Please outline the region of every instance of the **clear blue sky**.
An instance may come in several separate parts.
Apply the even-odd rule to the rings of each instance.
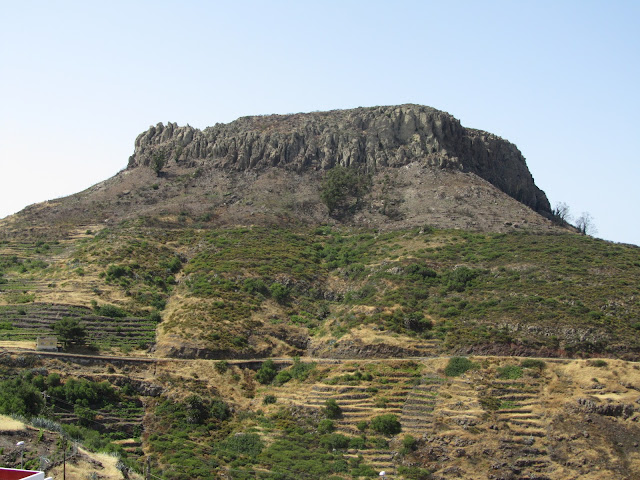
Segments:
[[[347,1],[108,1],[0,1],[0,218],[29,204],[74,193],[111,176],[125,167],[137,135],[154,123],[172,121],[201,128],[245,115],[296,112],[416,102],[444,110],[459,118],[464,126],[487,130],[514,142],[522,150],[538,186],[546,192],[552,204],[567,202],[576,216],[585,210],[594,217],[600,238],[640,245],[639,205],[640,81],[640,2],[636,1]]]

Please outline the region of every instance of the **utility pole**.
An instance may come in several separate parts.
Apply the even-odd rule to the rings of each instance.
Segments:
[[[151,461],[150,457],[147,457],[146,459],[145,470],[145,480],[151,480],[151,474],[150,469],[151,471],[150,462]]]
[[[62,438],[63,452],[63,480],[66,480],[66,440],[63,436]]]

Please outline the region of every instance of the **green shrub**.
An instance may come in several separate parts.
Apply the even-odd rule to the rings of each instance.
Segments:
[[[511,365],[506,365],[508,366],[498,368],[498,377],[502,379],[507,379],[514,380],[522,377],[523,372],[521,366]]]
[[[290,371],[292,378],[302,381],[306,379],[315,368],[316,364],[315,362],[309,363],[302,363],[298,357],[294,357],[294,362],[292,366],[289,371]]]
[[[600,368],[607,367],[608,365],[608,363],[604,360],[600,359],[596,359],[589,362],[590,365],[596,367]]]
[[[113,281],[120,278],[125,277],[132,277],[133,273],[131,267],[123,265],[109,265],[106,271],[106,281]]]
[[[370,436],[369,441],[374,448],[381,449],[385,449],[389,447],[389,443],[388,440],[382,437],[371,437]]]
[[[33,416],[39,414],[43,407],[44,403],[40,392],[28,380],[22,378],[0,381],[0,414],[11,415]]]
[[[215,367],[216,371],[220,374],[224,374],[229,368],[229,364],[226,360],[222,360],[215,363]]]
[[[419,467],[413,466],[402,466],[402,465],[398,467],[398,474],[403,476],[406,480],[429,480],[433,478],[431,471]]]
[[[407,330],[411,330],[417,332],[422,332],[426,330],[431,330],[433,326],[432,322],[425,318],[424,314],[420,312],[414,312],[406,315],[404,319],[404,326]]]
[[[495,411],[500,409],[501,405],[501,401],[499,398],[492,396],[483,396],[479,398],[479,403],[481,404],[482,408],[488,411]]]
[[[95,419],[95,412],[89,408],[79,405],[74,405],[74,413],[78,418],[80,425],[87,427],[92,427]]]
[[[259,278],[250,278],[245,280],[243,286],[243,290],[249,293],[253,294],[257,293],[261,294],[265,296],[269,294],[269,289],[263,280]]]
[[[163,266],[167,269],[169,273],[173,273],[173,274],[177,273],[181,270],[182,266],[182,262],[180,258],[176,256],[175,255],[172,259],[167,262],[163,263]]]
[[[356,427],[357,427],[359,431],[363,432],[367,430],[369,426],[369,423],[366,421],[364,420],[357,422]]]
[[[97,307],[96,314],[102,316],[112,318],[123,318],[127,316],[126,312],[122,309],[116,306],[107,304]]]
[[[345,449],[349,447],[349,437],[344,436],[346,435],[331,433],[333,434],[326,434],[320,437],[320,445],[321,445],[328,450],[339,449]]]
[[[214,398],[211,402],[209,409],[209,413],[211,417],[221,422],[227,420],[231,416],[231,412],[229,406],[222,400],[218,398]]]
[[[264,445],[258,434],[250,433],[234,434],[218,444],[218,448],[233,453],[247,456],[251,458],[255,458],[262,452]]]
[[[274,395],[268,394],[270,395],[266,395],[263,399],[263,404],[266,405],[275,404],[277,400],[277,399]]]
[[[395,435],[401,431],[401,425],[396,416],[392,414],[385,414],[373,418],[370,425],[373,430],[379,433],[386,435]]]
[[[408,452],[412,452],[416,450],[417,448],[417,440],[411,435],[405,435],[402,442],[403,448],[404,449]]]
[[[270,286],[269,290],[272,297],[275,301],[281,304],[286,303],[289,298],[290,292],[289,288],[279,283],[275,282]]]
[[[62,382],[61,381],[60,375],[56,373],[50,373],[46,378],[45,382],[48,388],[49,387],[56,387],[60,386]]]
[[[167,161],[164,151],[160,151],[153,154],[152,158],[149,164],[150,168],[155,172],[158,177],[161,175],[161,172]]]
[[[279,372],[278,373],[273,382],[275,386],[280,386],[286,383],[292,379],[293,378],[291,372],[288,370],[283,370]]]
[[[260,368],[256,373],[256,380],[260,383],[265,385],[271,383],[278,373],[274,362],[270,358],[262,364]]]
[[[110,401],[119,401],[120,395],[108,381],[94,382],[81,378],[80,379],[70,378],[56,386],[52,385],[60,379],[54,375],[49,376],[45,382],[50,385],[47,389],[47,393],[52,397],[60,399],[64,399],[67,404],[79,404],[85,406],[100,406]]]
[[[331,433],[335,431],[335,426],[333,421],[329,419],[322,419],[318,424],[318,433],[323,434]]]
[[[542,360],[536,359],[526,359],[521,362],[521,367],[524,368],[529,368],[541,370],[545,368],[546,367],[546,363]]]
[[[374,404],[375,408],[385,408],[387,407],[388,399],[385,397],[378,397],[377,399],[376,397]]]
[[[480,275],[481,271],[462,266],[450,271],[445,277],[445,285],[447,290],[450,291],[462,292],[471,285],[474,279]]]
[[[336,419],[342,417],[342,410],[337,403],[335,399],[328,399],[325,403],[324,413],[327,418],[332,419]]]
[[[343,215],[355,212],[360,206],[361,200],[368,190],[370,181],[366,175],[353,168],[347,168],[338,165],[327,171],[322,183],[320,197],[327,207],[330,215],[334,214]]]
[[[365,437],[364,436],[360,436],[358,437],[350,437],[349,442],[349,448],[354,449],[364,449],[366,445]]]
[[[513,409],[518,407],[517,403],[513,401],[507,400],[502,400],[500,403],[499,408],[500,410]]]
[[[474,367],[474,363],[465,357],[452,357],[449,361],[445,369],[445,375],[452,377],[459,376],[463,374]]]

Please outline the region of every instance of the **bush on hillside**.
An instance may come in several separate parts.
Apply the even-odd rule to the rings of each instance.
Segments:
[[[265,385],[271,383],[278,373],[274,362],[270,358],[262,364],[260,368],[256,373],[256,380],[260,383]]]
[[[341,216],[352,213],[359,208],[362,198],[369,189],[370,178],[354,168],[348,168],[340,166],[335,166],[327,172],[322,183],[321,198],[327,207],[330,215],[336,215]]]
[[[514,380],[522,377],[523,372],[521,366],[511,365],[506,365],[508,366],[498,368],[498,377],[502,379],[507,379]]]
[[[79,322],[78,318],[64,317],[55,322],[52,327],[59,340],[63,345],[64,350],[68,348],[72,345],[84,345],[86,334],[85,326]]]
[[[521,362],[521,367],[524,368],[529,368],[541,370],[545,368],[546,367],[546,363],[542,360],[534,359],[526,359]]]
[[[464,357],[452,357],[449,361],[447,366],[445,369],[445,375],[448,376],[453,377],[462,375],[470,369],[474,367],[474,364],[468,358]]]
[[[336,419],[342,417],[342,410],[337,403],[335,399],[328,399],[325,404],[324,412],[326,417],[330,419]]]
[[[386,435],[394,435],[401,432],[401,425],[396,416],[392,414],[385,414],[373,418],[370,425],[373,430],[379,433]]]

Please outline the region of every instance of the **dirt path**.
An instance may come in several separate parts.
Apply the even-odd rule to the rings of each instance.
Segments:
[[[259,365],[267,360],[272,360],[275,364],[285,365],[294,363],[291,357],[276,357],[241,359],[217,359],[185,358],[141,356],[130,357],[126,356],[95,355],[61,352],[36,351],[34,342],[0,342],[0,354],[18,354],[31,353],[46,357],[81,361],[114,362],[121,362],[137,364],[170,363],[174,362],[185,363],[196,361],[205,361],[216,362],[225,361],[231,365],[242,365],[259,367]],[[299,357],[302,362],[314,362],[320,364],[341,364],[356,361],[362,363],[371,363],[388,361],[407,360],[419,361],[428,359],[432,360],[452,358],[452,355],[441,355],[433,357],[416,357],[348,358],[306,357]],[[554,363],[564,363],[580,359],[561,358],[531,357]],[[493,355],[471,355],[475,357],[497,358],[501,356]],[[26,347],[20,346],[24,344],[32,345]]]

